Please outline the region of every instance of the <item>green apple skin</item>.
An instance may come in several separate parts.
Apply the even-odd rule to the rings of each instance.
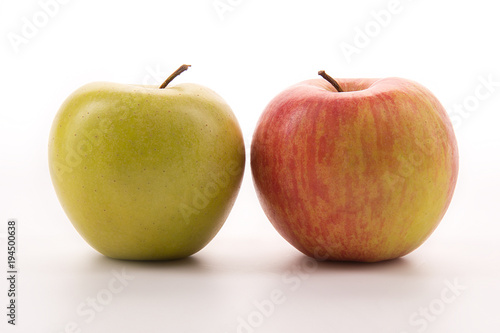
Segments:
[[[98,82],[83,86],[67,98],[56,115],[50,132],[48,162],[53,185],[64,210],[78,232],[94,249],[111,258],[135,260],[165,260],[182,258],[192,255],[208,244],[220,229],[228,216],[238,194],[244,172],[245,152],[241,129],[232,111],[223,99],[210,89],[196,84],[181,84],[163,89],[157,87]]]

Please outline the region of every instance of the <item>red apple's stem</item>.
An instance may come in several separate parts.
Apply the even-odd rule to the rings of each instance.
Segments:
[[[318,75],[322,76],[324,79],[334,86],[337,91],[339,92],[343,92],[343,90],[337,82],[337,81],[327,74],[326,73],[324,70],[322,70],[318,72]]]
[[[174,79],[183,72],[187,70],[191,65],[185,65],[185,64],[181,66],[167,78],[159,88],[159,89],[163,89]]]

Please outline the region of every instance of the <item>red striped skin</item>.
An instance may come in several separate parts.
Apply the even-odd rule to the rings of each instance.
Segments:
[[[444,109],[431,92],[415,82],[397,78],[382,79],[337,79],[344,92],[339,93],[324,79],[306,81],[287,89],[273,99],[265,109],[257,125],[251,146],[251,164],[254,183],[261,204],[270,221],[281,235],[301,252],[321,260],[354,261],[372,262],[397,258],[414,250],[428,238],[440,222],[450,203],[458,176],[458,148],[451,124]]]

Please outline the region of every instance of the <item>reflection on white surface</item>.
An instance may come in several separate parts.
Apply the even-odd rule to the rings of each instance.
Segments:
[[[493,305],[499,292],[497,282],[500,272],[496,266],[484,264],[489,249],[473,246],[465,252],[457,243],[442,244],[431,240],[419,249],[403,258],[375,264],[318,262],[303,255],[277,237],[236,241],[227,237],[218,237],[205,249],[187,259],[168,262],[140,262],[109,259],[97,253],[81,241],[75,243],[58,239],[54,241],[67,250],[62,253],[54,248],[38,247],[44,240],[33,240],[29,246],[25,244],[20,301],[20,325],[28,331],[61,332],[81,329],[82,332],[128,332],[165,330],[183,332],[273,332],[280,331],[303,332],[313,325],[317,331],[330,331],[334,326],[336,331],[415,332],[440,332],[444,328],[464,333],[468,325],[480,319],[485,320],[484,325],[491,324],[493,318],[487,319],[483,307],[471,306],[471,301]]]

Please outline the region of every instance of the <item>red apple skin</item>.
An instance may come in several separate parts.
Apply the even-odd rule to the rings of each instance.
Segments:
[[[344,92],[339,92],[326,80],[316,79],[303,82],[286,89],[270,102],[259,119],[252,141],[251,152],[251,168],[258,197],[265,213],[278,232],[291,244],[305,254],[320,260],[375,262],[404,256],[419,247],[435,229],[443,217],[451,201],[458,175],[458,149],[451,123],[445,110],[434,95],[420,84],[400,78],[380,79],[337,79]]]

